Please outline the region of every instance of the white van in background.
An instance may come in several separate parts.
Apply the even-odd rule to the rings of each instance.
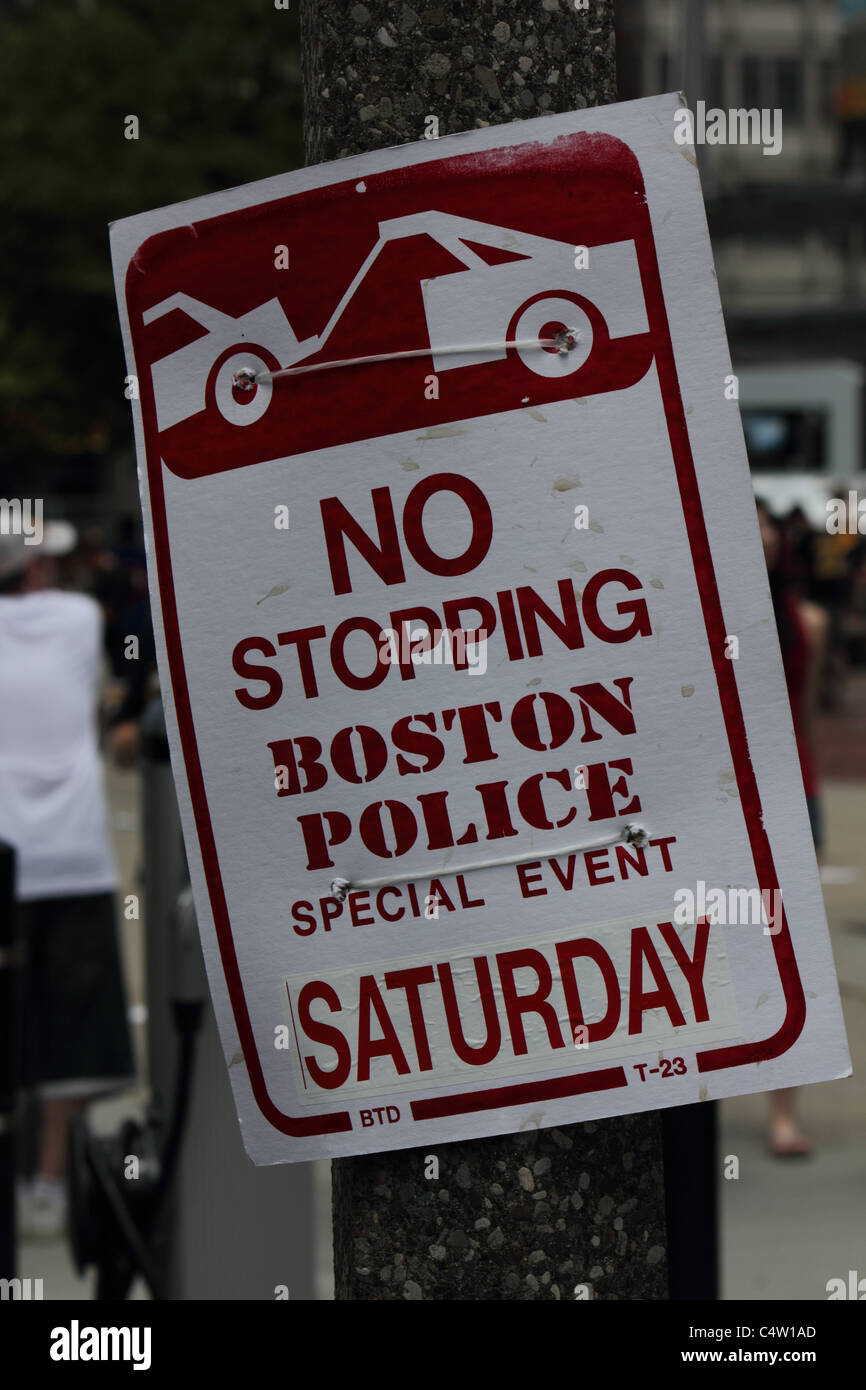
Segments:
[[[755,492],[779,518],[799,504],[813,525],[823,529],[827,517],[826,504],[828,496],[847,496],[848,487],[863,489],[866,462],[863,455],[864,368],[850,360],[831,360],[742,367],[739,373],[739,403]]]

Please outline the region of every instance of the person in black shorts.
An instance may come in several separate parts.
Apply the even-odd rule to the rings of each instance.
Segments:
[[[41,528],[40,538],[0,533],[0,837],[14,848],[16,895],[24,952],[19,1063],[23,1082],[39,1099],[41,1123],[36,1173],[21,1189],[19,1220],[23,1235],[57,1235],[64,1225],[66,1149],[69,1120],[95,1096],[126,1088],[135,1078],[116,926],[117,871],[109,841],[97,719],[102,658],[103,617],[95,599],[55,588],[54,556],[72,549],[76,532],[60,522]]]

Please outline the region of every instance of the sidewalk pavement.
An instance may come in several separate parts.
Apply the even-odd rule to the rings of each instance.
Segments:
[[[749,1095],[722,1102],[719,1172],[726,1154],[739,1157],[739,1179],[721,1181],[723,1299],[759,1300],[825,1300],[830,1278],[847,1280],[850,1269],[866,1278],[866,859],[862,832],[866,819],[866,782],[826,781],[823,787],[826,839],[822,880],[853,1068],[851,1078],[801,1088],[797,1094],[801,1125],[815,1146],[812,1157],[779,1159],[769,1155],[766,1138],[767,1096]]]

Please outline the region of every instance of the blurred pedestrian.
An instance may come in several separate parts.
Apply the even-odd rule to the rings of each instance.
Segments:
[[[815,540],[816,532],[802,506],[798,505],[792,507],[783,521],[781,528],[789,560],[791,579],[796,582],[798,595],[808,596],[811,590],[814,561]]]
[[[818,690],[829,625],[827,616],[821,608],[800,598],[789,565],[781,528],[766,506],[760,500],[757,505],[760,528],[800,764],[815,848],[819,857],[823,847],[823,827],[814,746],[814,722],[818,700]],[[771,1151],[780,1157],[809,1155],[813,1146],[800,1130],[795,1109],[795,1089],[783,1088],[769,1093],[770,1115],[769,1140]]]
[[[860,550],[860,541],[855,521],[853,532],[846,523],[845,529],[835,529],[828,524],[814,533],[811,549],[811,577],[809,596],[826,614],[828,626],[824,657],[819,675],[819,697],[822,708],[832,710],[840,708],[848,669],[845,636],[846,621],[852,599],[854,570]]]
[[[69,1120],[95,1096],[127,1087],[135,1077],[115,918],[117,874],[109,839],[97,724],[103,640],[101,609],[93,597],[56,588],[56,558],[74,547],[75,529],[64,523],[45,524],[41,544],[29,546],[21,535],[0,534],[0,836],[16,850],[16,890],[24,951],[21,1056],[24,1084],[34,1090],[40,1103],[40,1133],[35,1176],[20,1189],[20,1227],[24,1235],[57,1236],[64,1226],[66,1149]]]

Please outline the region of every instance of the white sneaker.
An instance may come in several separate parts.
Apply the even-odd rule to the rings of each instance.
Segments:
[[[65,1183],[60,1179],[46,1178],[40,1176],[21,1186],[18,1191],[17,1219],[19,1236],[23,1239],[41,1239],[48,1240],[60,1238],[65,1233],[68,1202]]]

